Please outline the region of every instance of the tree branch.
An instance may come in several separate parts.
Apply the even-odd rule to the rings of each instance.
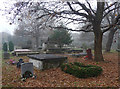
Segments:
[[[119,25],[120,23],[119,18],[120,20],[120,15],[118,15],[115,20],[113,24],[109,25],[109,28],[106,29],[102,31],[103,33],[116,26],[117,25]]]
[[[91,11],[95,14],[95,13],[90,4],[87,0],[86,0],[87,4],[88,4]]]
[[[111,7],[117,3],[118,2],[114,2],[114,3],[104,9],[104,11],[110,9],[110,7]]]
[[[92,15],[91,13],[91,16],[88,15],[84,13],[79,13],[79,12],[74,10],[71,5],[70,2],[67,2],[68,5],[74,14],[82,16],[90,20]],[[90,14],[91,12],[90,11],[85,5],[78,2],[74,2],[77,4],[80,4],[83,9],[84,7],[83,11],[85,9],[86,12]]]
[[[106,13],[104,14],[103,18],[107,16],[110,12],[116,9],[120,8],[120,6],[119,6],[117,7],[116,7],[110,10]]]
[[[71,31],[82,32],[80,31],[87,32],[93,32],[93,30],[81,30],[83,29],[79,30],[74,30],[66,27],[62,27],[60,26],[56,27],[48,26],[55,29],[65,29]]]

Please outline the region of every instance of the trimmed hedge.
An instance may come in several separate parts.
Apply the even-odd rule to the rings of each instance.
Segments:
[[[101,67],[94,65],[84,65],[83,63],[75,62],[74,63],[62,64],[61,66],[61,70],[65,72],[66,73],[70,74],[79,78],[85,78],[92,77],[96,77],[101,74],[103,70],[102,69]]]

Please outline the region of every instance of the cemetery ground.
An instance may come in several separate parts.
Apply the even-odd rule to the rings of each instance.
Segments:
[[[12,65],[5,63],[9,61],[10,60],[3,60],[2,63],[2,83],[3,87],[117,87],[119,86],[118,77],[118,54],[117,52],[113,52],[111,53],[104,53],[104,57],[105,61],[103,62],[97,62],[90,60],[86,60],[82,57],[76,58],[77,57],[68,56],[68,61],[71,62],[81,62],[85,64],[90,64],[94,65],[101,66],[103,70],[103,72],[100,76],[96,77],[92,77],[84,79],[82,78],[77,78],[71,75],[65,73],[59,68],[54,68],[42,71],[38,70],[39,69],[34,68],[34,74],[37,76],[36,79],[30,78],[25,81],[21,81],[20,77],[21,72],[20,69],[16,68],[16,65]],[[11,57],[11,59],[13,59],[17,60],[21,58],[26,62],[28,62],[29,58],[25,56],[21,57]]]

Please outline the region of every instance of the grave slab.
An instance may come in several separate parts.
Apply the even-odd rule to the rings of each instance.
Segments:
[[[53,54],[38,54],[34,55],[28,55],[29,59],[30,57],[29,62],[32,62],[34,66],[41,70],[43,70],[53,68],[59,67],[62,63],[66,63],[67,61],[67,57],[57,55]]]

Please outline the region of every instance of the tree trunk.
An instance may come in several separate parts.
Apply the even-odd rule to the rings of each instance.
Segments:
[[[106,49],[105,50],[106,52],[110,52],[113,40],[115,32],[118,30],[116,29],[111,29],[109,33],[108,38],[106,45]]]
[[[99,32],[93,33],[95,34],[94,45],[94,60],[97,61],[104,61],[102,53],[102,40],[103,34],[100,30]]]

